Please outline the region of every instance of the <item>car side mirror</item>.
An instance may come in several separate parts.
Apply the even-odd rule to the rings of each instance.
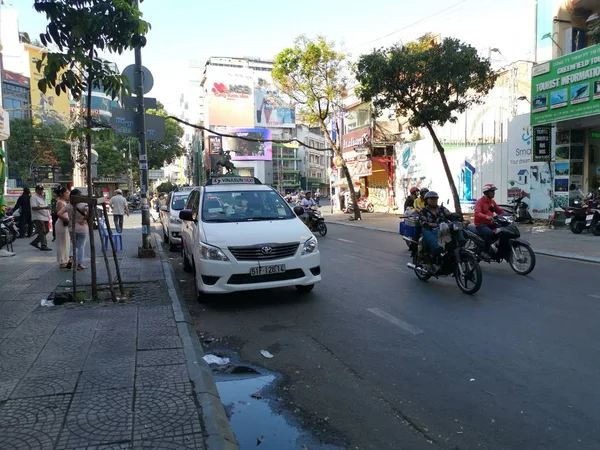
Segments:
[[[160,210],[166,212],[168,211],[168,207],[166,205],[162,205],[160,208]]]
[[[179,212],[179,218],[183,221],[191,221],[196,222],[196,221],[193,217],[192,211],[188,209],[184,209]]]

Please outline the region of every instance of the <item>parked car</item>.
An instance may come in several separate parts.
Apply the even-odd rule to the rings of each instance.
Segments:
[[[163,242],[170,244],[170,250],[175,251],[181,243],[181,225],[182,221],[179,217],[179,212],[184,209],[190,193],[191,189],[180,191],[174,191],[168,194],[166,203],[160,207],[160,215],[163,231]]]

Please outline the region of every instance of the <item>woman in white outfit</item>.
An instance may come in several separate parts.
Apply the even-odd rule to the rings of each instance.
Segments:
[[[67,214],[58,214],[58,219],[55,224],[56,232],[56,249],[57,261],[60,268],[72,268],[72,263],[70,250],[71,246],[70,243],[69,222],[69,218]],[[59,186],[55,191],[57,198],[56,211],[59,212],[67,206],[69,197],[69,191],[63,186]]]
[[[84,203],[80,203],[76,205],[68,204],[59,211],[59,217],[68,217],[70,223],[75,219],[76,260],[77,270],[83,270],[88,268],[82,264],[85,254],[85,248],[89,233],[88,223],[87,223],[89,211],[88,206]],[[81,191],[75,188],[71,193],[72,196],[81,196]]]

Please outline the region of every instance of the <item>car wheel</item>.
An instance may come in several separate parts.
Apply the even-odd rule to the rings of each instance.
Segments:
[[[312,291],[314,287],[314,284],[310,285],[297,285],[295,286],[297,290],[301,293],[308,293]]]

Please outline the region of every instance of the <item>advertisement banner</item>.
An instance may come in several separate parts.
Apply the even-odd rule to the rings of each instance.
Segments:
[[[235,161],[250,160],[255,160],[272,161],[272,143],[263,141],[272,139],[272,135],[271,130],[263,128],[228,128],[222,131],[225,133],[239,138],[229,137],[224,137],[222,140],[223,151],[231,151],[231,160]]]
[[[255,123],[255,112],[253,90],[254,81],[252,71],[244,68],[209,66],[206,83],[207,89],[208,123],[212,126],[226,126],[253,127]]]
[[[371,131],[369,127],[364,127],[344,134],[342,138],[342,151],[345,152],[349,151],[353,151],[359,148],[369,148],[371,140]]]
[[[535,66],[533,68],[531,104],[531,126],[541,125],[600,114],[600,44],[598,44]]]
[[[254,85],[255,123],[256,127],[270,127],[295,128],[295,109],[289,98],[282,94],[274,85],[269,71],[255,74]]]
[[[22,87],[29,88],[30,86],[30,79],[23,75],[6,70],[2,70],[2,80],[8,83],[14,84]]]
[[[550,127],[543,126],[533,128],[533,161],[540,162],[549,161],[551,153],[552,143],[552,128]]]
[[[42,57],[45,50],[38,48],[25,45],[29,55],[31,99],[33,118],[40,121],[45,124],[61,123],[66,124],[70,116],[70,101],[68,93],[61,92],[58,96],[53,89],[48,89],[45,94],[38,88],[38,82],[42,77],[42,73],[37,70],[36,64]]]
[[[222,148],[222,140],[221,136],[212,135],[208,137],[208,143],[209,153],[212,154],[219,154],[219,153]]]
[[[373,172],[373,165],[371,155],[369,149],[361,148],[354,151],[348,151],[343,154],[346,165],[351,176],[354,179],[371,176]]]

